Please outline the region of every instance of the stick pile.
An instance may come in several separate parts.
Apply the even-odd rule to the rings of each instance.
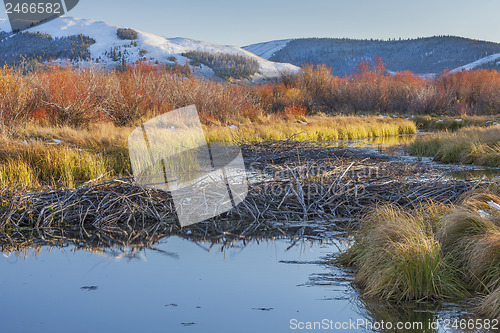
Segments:
[[[5,191],[0,194],[0,243],[4,246],[14,246],[31,243],[51,243],[58,244],[67,242],[105,246],[138,244],[148,246],[165,236],[176,235],[198,239],[244,239],[252,237],[272,237],[289,236],[325,239],[359,220],[368,208],[381,203],[396,203],[411,210],[416,205],[427,201],[452,202],[460,195],[478,185],[477,181],[450,180],[443,173],[414,164],[406,164],[396,161],[379,160],[356,155],[346,150],[324,147],[312,144],[285,143],[264,144],[244,147],[245,160],[248,164],[249,175],[249,192],[247,198],[234,209],[216,218],[182,229],[178,225],[172,199],[167,192],[144,188],[129,178],[98,184],[90,182],[75,189],[54,189],[39,193],[13,193]]]

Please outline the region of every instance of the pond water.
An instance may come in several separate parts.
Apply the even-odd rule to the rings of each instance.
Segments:
[[[347,270],[324,264],[325,258],[338,251],[339,242],[322,243],[299,242],[293,245],[290,240],[279,240],[240,242],[231,247],[223,249],[218,244],[210,247],[210,243],[197,243],[177,237],[170,237],[159,242],[154,248],[139,250],[113,248],[101,251],[80,250],[70,246],[63,248],[43,247],[37,250],[27,250],[24,254],[4,253],[0,260],[0,320],[2,332],[284,332],[307,331],[308,323],[320,322],[323,328],[315,331],[372,332],[393,332],[394,329],[376,329],[381,322],[423,323],[423,329],[417,326],[408,332],[444,332],[442,325],[448,319],[473,319],[464,304],[393,307],[377,303],[365,302],[351,285],[352,276]],[[441,329],[428,329],[428,325],[440,319]],[[344,329],[336,330],[334,325],[344,325]]]
[[[0,258],[0,332],[222,332],[282,332],[311,331],[372,332],[476,332],[472,330],[453,329],[455,325],[476,319],[468,302],[429,304],[390,305],[365,300],[351,284],[353,277],[349,270],[324,263],[331,255],[337,253],[345,240],[341,235],[330,242],[295,242],[285,239],[238,242],[229,247],[203,242],[196,242],[177,237],[170,237],[147,249],[114,248],[88,251],[70,246],[29,249],[22,253],[4,253]],[[393,148],[411,142],[417,135],[336,142],[331,145],[373,150],[380,154],[402,155],[401,151]],[[455,178],[498,177],[498,170],[465,170],[449,174]],[[396,325],[404,325],[407,329],[396,329]]]
[[[366,148],[370,148],[375,149],[379,151],[384,152],[391,148],[395,146],[403,146],[411,143],[416,140],[418,136],[429,134],[427,133],[417,133],[419,134],[398,135],[383,137],[376,137],[360,139],[350,140],[341,140],[329,142],[327,145],[337,147],[345,147]]]
[[[403,161],[411,162],[423,162],[430,163],[438,168],[451,170],[448,174],[449,178],[465,180],[484,178],[491,180],[500,180],[500,168],[469,165],[450,164],[446,164],[432,161],[432,158],[428,157],[410,156],[406,151],[404,146],[413,143],[419,136],[428,135],[432,135],[432,133],[422,132],[417,134],[403,135],[384,137],[369,138],[354,140],[341,140],[333,142],[329,142],[327,145],[335,147],[349,147],[358,149],[362,151],[369,150],[376,155],[380,154],[394,156]]]

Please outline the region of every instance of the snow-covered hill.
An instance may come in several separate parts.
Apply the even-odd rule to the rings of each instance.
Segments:
[[[286,46],[289,42],[294,39],[286,39],[284,40],[278,40],[260,43],[250,45],[242,47],[242,48],[255,54],[261,57],[266,59],[270,59],[274,54]]]
[[[226,54],[238,56],[257,61],[259,72],[250,77],[254,80],[275,78],[286,72],[297,72],[299,68],[290,64],[273,62],[258,56],[237,46],[220,45],[184,38],[168,38],[137,30],[137,40],[120,40],[117,35],[117,30],[121,27],[98,21],[68,17],[61,17],[47,23],[27,30],[27,32],[39,32],[48,34],[54,38],[71,36],[81,34],[94,39],[96,43],[89,47],[90,55],[94,64],[97,60],[100,66],[109,67],[116,66],[124,60],[128,63],[133,63],[139,60],[144,60],[168,64],[178,63],[182,65],[190,60],[181,54],[196,51],[213,54]],[[194,70],[199,76],[214,76],[214,71],[205,65],[201,65]],[[10,24],[5,20],[0,20],[0,31],[10,31]],[[109,57],[112,50],[122,56],[119,60]]]

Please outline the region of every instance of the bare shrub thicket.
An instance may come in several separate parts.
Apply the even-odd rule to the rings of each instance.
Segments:
[[[36,114],[41,117],[47,117],[54,125],[66,125],[79,127],[88,125],[89,123],[100,119],[101,111],[102,106],[108,97],[106,90],[106,75],[98,70],[92,69],[82,69],[74,70],[68,67],[64,68],[52,67],[48,70],[42,70],[33,74],[33,83],[37,88],[37,92],[40,99],[40,106]]]
[[[307,66],[298,74],[287,78],[283,81],[287,89],[298,89],[305,98],[301,101],[310,109],[314,109],[329,113],[346,112],[412,113],[419,114],[452,115],[462,116],[467,115],[481,115],[494,114],[500,112],[500,73],[494,70],[467,71],[454,73],[444,72],[438,76],[425,78],[409,72],[387,73],[383,63],[379,58],[373,66],[367,62],[360,62],[354,74],[348,77],[337,77],[330,74],[330,69],[325,66]]]
[[[226,124],[243,120],[256,120],[271,114],[300,116],[322,112],[328,114],[350,113],[377,114],[382,113],[462,116],[495,114],[500,112],[500,74],[495,71],[484,70],[442,74],[433,78],[423,78],[408,72],[388,74],[382,62],[378,60],[375,65],[361,62],[353,76],[335,77],[327,66],[305,66],[301,72],[291,75],[284,75],[280,81],[257,85],[234,84],[194,78],[188,66],[167,66],[142,63],[127,66],[121,71],[46,66],[27,74],[8,68],[0,69],[0,132],[9,134],[27,120],[41,121],[54,125],[65,125],[75,127],[84,127],[95,121],[111,121],[120,126],[135,125],[145,118],[192,104],[196,105],[204,122],[208,124]]]
[[[195,104],[203,120],[207,121],[226,122],[233,119],[242,118],[253,118],[262,112],[258,98],[254,95],[249,87],[215,82],[177,75],[170,74],[166,68],[160,66],[141,65],[128,68],[124,73],[115,72],[106,76],[107,82],[105,89],[108,98],[104,106],[105,114],[118,125],[132,125],[147,116],[159,114],[188,105]]]
[[[22,76],[19,72],[12,69],[4,68],[0,68],[0,135],[10,135],[14,133],[20,125],[24,124],[25,122],[35,109],[38,101],[36,90],[34,86],[30,83],[30,78]]]

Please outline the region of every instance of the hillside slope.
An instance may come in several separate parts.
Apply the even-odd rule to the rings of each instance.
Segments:
[[[8,22],[0,19],[0,61],[7,62],[20,59],[19,54],[29,58],[31,49],[39,49],[39,56],[44,60],[54,58],[58,61],[69,58],[77,61],[84,65],[98,62],[101,67],[110,68],[123,63],[133,63],[139,60],[144,60],[166,64],[178,64],[182,65],[191,60],[185,55],[196,51],[203,56],[212,55],[227,55],[237,68],[239,62],[256,64],[256,72],[249,77],[254,80],[276,78],[284,72],[295,72],[299,68],[289,64],[277,63],[267,60],[237,46],[211,44],[186,38],[168,38],[137,30],[135,38],[129,39],[119,39],[116,33],[121,27],[98,21],[68,17],[61,17],[50,22],[28,30],[21,35],[17,34],[11,37],[7,37],[11,27]],[[89,37],[92,41],[91,45],[72,44],[68,46],[68,38],[72,36],[78,36]],[[214,75],[214,70],[203,64],[198,64],[194,72],[201,76],[209,77]],[[71,53],[67,47],[78,49]],[[65,50],[53,50],[59,47]],[[73,58],[72,53],[78,55]]]
[[[496,43],[451,36],[442,36],[416,39],[383,41],[379,40],[362,40],[330,38],[312,38],[281,41],[274,41],[246,46],[244,48],[272,61],[287,62],[299,66],[305,63],[312,64],[325,64],[331,67],[336,75],[352,74],[356,66],[364,59],[373,61],[376,55],[382,57],[388,70],[393,72],[408,70],[419,74],[438,73],[448,69],[453,69],[461,67],[500,52],[500,44]]]
[[[471,63],[462,66],[455,69],[450,72],[454,72],[466,70],[481,69],[494,69],[498,71],[500,71],[500,53],[498,53],[480,59]]]

